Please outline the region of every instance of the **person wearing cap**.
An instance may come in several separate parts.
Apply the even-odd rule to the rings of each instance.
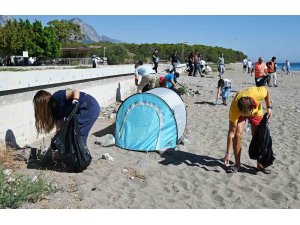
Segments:
[[[142,61],[140,61],[135,64],[135,73],[134,71],[135,77],[135,84],[137,87],[137,91],[138,93],[142,93],[144,87],[149,84],[149,88],[151,89],[155,87],[156,78],[156,74],[154,70],[152,69],[150,65],[144,65]],[[139,74],[142,78],[139,84],[139,79],[138,78]]]
[[[264,100],[266,105],[267,111],[267,116],[269,120],[272,113],[271,107],[270,94],[268,88],[264,86],[258,87],[254,86],[240,91],[237,93],[231,104],[229,114],[229,128],[227,138],[227,142],[226,153],[224,158],[224,162],[227,167],[226,173],[234,173],[239,171],[241,167],[241,145],[243,137],[244,128],[246,119],[248,120],[251,125],[251,130],[252,136],[263,117],[263,110],[262,103]],[[257,162],[257,171],[261,171],[266,174],[270,174],[272,172],[261,165]],[[233,150],[235,159],[235,165],[229,167],[230,157],[230,151],[233,146]]]

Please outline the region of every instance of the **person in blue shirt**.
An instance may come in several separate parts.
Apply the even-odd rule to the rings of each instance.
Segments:
[[[65,118],[69,115],[73,108],[73,104],[78,104],[79,108],[77,114],[78,121],[81,134],[86,145],[88,135],[93,125],[97,119],[100,113],[100,107],[96,99],[90,95],[83,92],[76,90],[69,89],[65,90],[60,90],[52,94],[44,90],[38,91],[35,95],[33,101],[35,116],[35,124],[38,134],[45,133],[50,133],[56,125],[56,131],[58,131],[62,125]]]
[[[177,78],[179,77],[179,73],[177,71],[175,74],[171,73],[166,75],[164,78],[166,85],[166,87],[170,89],[175,91],[175,93],[177,89],[176,88]]]

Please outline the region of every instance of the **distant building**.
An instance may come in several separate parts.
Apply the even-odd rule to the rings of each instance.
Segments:
[[[83,46],[79,47],[69,47],[61,48],[61,53],[62,58],[80,58],[91,57],[95,49],[99,49],[103,47],[99,46],[81,47]]]

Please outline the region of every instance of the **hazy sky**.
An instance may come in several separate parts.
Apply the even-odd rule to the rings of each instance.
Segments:
[[[131,43],[177,43],[188,42],[188,44],[200,44],[212,46],[219,46],[244,52],[252,61],[256,61],[259,56],[263,57],[267,60],[276,55],[278,63],[288,59],[292,62],[300,62],[300,16],[200,16],[160,16],[156,15],[152,16],[77,16],[79,18],[95,28],[99,35],[106,35],[112,38]],[[42,21],[45,26],[49,20],[60,19],[70,19],[76,16],[43,16],[12,16],[15,18],[29,19],[32,23],[35,19]]]

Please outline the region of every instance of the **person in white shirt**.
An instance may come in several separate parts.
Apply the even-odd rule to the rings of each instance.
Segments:
[[[248,75],[250,72],[252,77],[252,61],[251,63],[250,59],[248,59],[247,65],[248,71]]]
[[[202,71],[202,74],[207,74],[208,75],[211,71],[212,73],[212,71],[211,67],[206,64],[205,65]]]
[[[290,75],[291,74],[290,69],[290,63],[287,59],[285,65],[286,71],[286,75]]]
[[[97,66],[97,59],[95,55],[93,55],[92,58],[92,68],[96,68]]]
[[[222,79],[224,75],[225,71],[225,65],[224,54],[221,54],[221,55],[218,59],[217,63],[217,67],[219,72],[219,77]]]
[[[35,60],[34,59],[33,57],[29,57],[28,60],[28,65],[33,65]]]
[[[143,65],[143,63],[144,62],[140,61],[139,62],[135,64],[135,83],[138,88],[137,87],[137,92],[140,93],[142,93],[143,89],[146,85],[149,85],[150,90],[151,89],[155,87],[156,78],[156,74],[154,70],[152,69],[150,65]],[[141,83],[138,83],[139,79],[138,80],[138,76],[139,74],[142,78],[140,82]]]
[[[245,59],[241,62],[243,63],[243,71],[246,72],[247,66],[247,59]]]
[[[231,81],[228,79],[219,79],[217,89],[217,96],[215,104],[219,103],[218,102],[219,97],[220,99],[220,95],[221,95],[223,103],[223,105],[227,106],[227,100],[229,96],[232,86]]]

